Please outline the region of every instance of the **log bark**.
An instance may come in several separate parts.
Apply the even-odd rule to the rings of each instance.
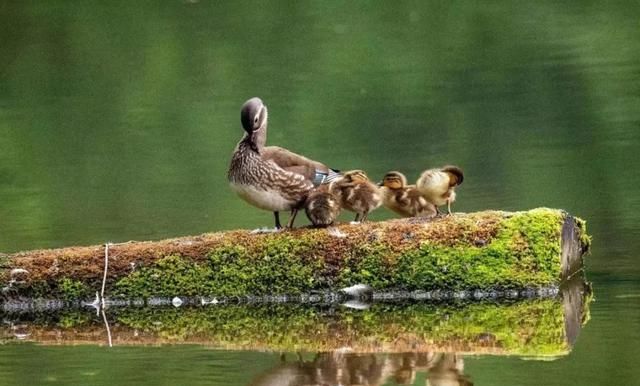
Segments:
[[[344,224],[326,229],[302,228],[260,235],[244,229],[148,242],[131,242],[109,246],[106,296],[114,298],[147,298],[155,296],[219,296],[223,297],[253,295],[296,294],[335,289],[361,283],[380,291],[525,289],[556,286],[582,268],[582,259],[590,244],[584,221],[561,210],[540,208],[522,212],[487,211],[455,215],[425,221],[410,219],[370,222],[358,225]],[[86,299],[101,288],[105,258],[105,245],[20,252],[0,258],[0,280],[3,298],[30,297],[60,298],[70,300]]]

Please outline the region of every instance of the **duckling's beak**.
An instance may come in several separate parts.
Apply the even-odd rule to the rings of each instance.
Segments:
[[[382,181],[381,181],[377,183],[377,186],[381,187],[384,186],[384,182]]]

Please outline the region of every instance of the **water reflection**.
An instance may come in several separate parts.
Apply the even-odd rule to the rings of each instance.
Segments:
[[[434,351],[456,353],[535,356],[565,356],[571,349],[582,326],[588,319],[591,295],[589,287],[580,276],[561,287],[560,295],[552,298],[472,302],[375,302],[365,309],[355,309],[337,305],[268,304],[264,305],[230,304],[172,307],[111,307],[96,315],[91,309],[62,309],[55,312],[37,312],[32,308],[8,307],[5,303],[3,316],[4,323],[0,330],[0,341],[25,340],[47,344],[98,344],[111,346],[188,343],[237,350],[262,350],[288,352],[422,353]]]
[[[390,382],[400,385],[416,385],[417,373],[425,373],[425,385],[442,386],[473,385],[469,377],[464,374],[464,361],[463,356],[455,353],[442,353],[428,352],[424,353],[380,354],[353,354],[332,352],[330,353],[318,353],[310,359],[305,359],[299,354],[296,360],[290,361],[283,358],[281,363],[257,377],[250,384],[254,386],[265,386],[286,385],[290,386],[305,385],[380,385]]]

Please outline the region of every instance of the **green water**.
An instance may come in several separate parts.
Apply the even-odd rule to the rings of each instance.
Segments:
[[[586,219],[595,240],[586,271],[596,293],[589,322],[569,355],[553,361],[527,361],[517,357],[465,356],[463,378],[476,384],[585,385],[634,384],[640,376],[640,265],[638,259],[640,228],[640,160],[634,152],[640,143],[640,6],[636,1],[442,2],[193,2],[175,0],[130,2],[8,1],[0,3],[0,252],[83,244],[154,239],[234,228],[254,228],[272,224],[272,214],[249,207],[229,190],[225,176],[231,151],[242,134],[238,109],[247,98],[259,95],[270,108],[269,143],[284,146],[340,169],[362,168],[375,179],[392,169],[403,170],[412,180],[425,168],[454,162],[465,170],[465,180],[459,191],[455,211],[491,209],[519,210],[542,206],[561,208]],[[282,367],[279,353],[218,351],[197,347],[46,347],[14,344],[0,346],[0,385],[252,384]],[[414,383],[422,385],[435,369],[417,373]],[[392,217],[383,208],[370,216],[374,220]]]

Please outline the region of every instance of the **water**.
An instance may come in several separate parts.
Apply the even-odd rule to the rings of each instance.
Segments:
[[[462,372],[457,356],[440,359],[456,374],[456,382],[480,384],[634,384],[639,377],[640,267],[637,263],[640,231],[639,160],[632,153],[640,142],[640,6],[635,2],[507,2],[405,3],[363,2],[234,3],[174,2],[6,2],[0,5],[0,252],[114,241],[155,239],[227,229],[271,225],[272,215],[247,206],[228,189],[225,174],[230,154],[241,134],[238,109],[247,98],[260,95],[270,109],[269,143],[281,145],[341,169],[364,168],[374,179],[395,168],[414,179],[423,168],[455,162],[466,171],[455,208],[458,212],[491,209],[519,210],[542,206],[561,208],[586,219],[595,244],[587,262],[587,274],[596,292],[590,319],[570,354],[553,361],[527,361],[520,357],[464,356]],[[219,351],[197,346],[144,347],[44,346],[13,344],[0,346],[0,384],[250,384],[282,365],[279,353]],[[423,367],[412,382],[419,385],[439,371]],[[392,216],[381,209],[370,216],[374,221]],[[313,361],[315,353],[307,353],[303,361]],[[400,357],[377,361],[403,362]]]

